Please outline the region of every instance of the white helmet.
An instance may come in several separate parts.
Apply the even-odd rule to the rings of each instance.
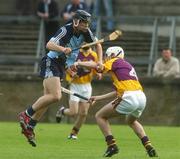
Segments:
[[[124,51],[121,47],[117,46],[112,46],[114,47],[109,47],[106,51],[106,53],[105,53],[107,57],[111,56],[112,55],[119,57],[123,59],[124,57]]]

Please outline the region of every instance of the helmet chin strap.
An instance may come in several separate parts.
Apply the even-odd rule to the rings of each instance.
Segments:
[[[77,20],[73,19],[73,23],[74,27],[77,27],[79,24],[80,20],[78,18]]]

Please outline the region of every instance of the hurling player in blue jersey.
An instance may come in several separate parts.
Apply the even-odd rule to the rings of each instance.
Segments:
[[[20,125],[22,129],[22,132],[32,146],[36,146],[34,129],[37,123],[48,108],[49,105],[58,102],[61,98],[62,94],[61,93],[61,80],[64,75],[65,68],[66,66],[69,70],[76,60],[80,50],[74,48],[80,47],[84,42],[89,43],[95,41],[95,38],[89,28],[90,23],[91,15],[85,11],[81,10],[76,11],[74,16],[72,22],[67,24],[59,29],[55,35],[51,38],[46,47],[49,51],[47,55],[42,58],[40,75],[43,77],[43,81],[44,93],[41,97],[36,100],[34,104],[30,105],[27,109],[19,114],[19,119]],[[98,54],[99,63],[102,63],[102,48],[100,44],[96,44],[96,50]]]

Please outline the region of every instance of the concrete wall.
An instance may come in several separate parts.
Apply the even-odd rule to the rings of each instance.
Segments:
[[[149,78],[145,79],[141,79],[142,83],[144,87],[144,90],[147,96],[147,106],[140,120],[145,124],[162,125],[180,125],[180,102],[179,98],[180,90],[180,79],[171,81],[165,80],[161,81],[160,79]],[[28,79],[20,79],[5,81],[5,78],[0,80],[0,93],[4,94],[0,96],[0,121],[17,121],[17,116],[19,112],[24,110],[27,106],[33,103],[38,97],[42,95],[42,81],[33,78],[33,80],[28,77]],[[67,95],[64,94],[61,102],[57,104],[52,105],[46,114],[42,119],[42,121],[55,122],[55,114],[57,109],[59,105],[63,104],[63,105],[67,106]],[[99,82],[95,81],[97,82],[93,82],[93,94],[100,94],[105,93],[111,91],[111,84],[109,81]],[[95,123],[94,115],[97,110],[110,100],[105,100],[107,101],[102,101],[97,103],[94,107],[90,109],[87,121],[89,123]],[[111,121],[114,123],[124,123],[124,117],[120,116],[122,117]],[[65,121],[71,122],[74,120],[65,119]]]

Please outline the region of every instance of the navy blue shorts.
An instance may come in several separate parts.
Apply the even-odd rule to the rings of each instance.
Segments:
[[[65,74],[65,66],[66,58],[53,58],[53,59],[47,56],[44,56],[42,59],[40,66],[40,76],[44,78],[55,77],[60,77],[60,79],[63,79]]]

